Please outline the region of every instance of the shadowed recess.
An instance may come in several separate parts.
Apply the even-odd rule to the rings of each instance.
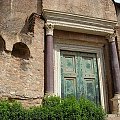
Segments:
[[[25,59],[29,59],[30,57],[30,51],[27,45],[21,42],[18,42],[13,45],[12,54],[13,56]]]
[[[6,47],[5,43],[4,38],[3,40],[2,36],[0,36],[0,50],[1,52],[5,50],[6,49],[5,45]]]

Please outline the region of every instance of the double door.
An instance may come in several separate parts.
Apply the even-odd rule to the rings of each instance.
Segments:
[[[68,96],[74,96],[78,99],[82,96],[83,96],[92,101],[96,103],[96,104],[100,103],[100,97],[99,86],[98,71],[97,58],[95,53],[89,53],[65,51],[61,51],[61,94],[62,98],[64,98]]]

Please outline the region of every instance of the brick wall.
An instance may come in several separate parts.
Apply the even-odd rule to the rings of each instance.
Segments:
[[[5,43],[5,47],[3,51],[1,49],[0,54],[0,84],[0,98],[4,98],[15,99],[22,102],[25,106],[36,105],[40,103],[41,103],[41,98],[43,97],[44,93],[44,27],[44,21],[40,19],[40,16],[38,15],[35,16],[35,20],[34,18],[32,23],[33,27],[33,31],[32,32],[28,30],[29,24],[29,18],[32,13],[41,13],[41,1],[39,0],[18,0],[13,0],[15,1],[9,0],[4,0],[0,5],[1,8],[0,11],[2,14],[0,18],[0,40],[3,40]],[[30,52],[30,56],[29,59],[25,59],[17,57],[16,58],[13,54],[12,56],[13,49],[13,45],[17,43],[21,43],[25,44],[28,48]],[[1,41],[0,44],[2,45]],[[39,5],[39,10],[38,8]]]

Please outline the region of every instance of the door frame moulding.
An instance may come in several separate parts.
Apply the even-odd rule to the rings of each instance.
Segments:
[[[45,20],[45,21],[47,24],[51,24],[54,25],[54,28],[60,30],[70,31],[84,33],[97,35],[106,36],[109,34],[113,34],[114,32],[114,27],[116,26],[117,22],[118,21],[104,19],[98,18],[87,16],[76,14],[69,13],[63,12],[52,10],[43,9],[43,11],[42,15]]]
[[[105,83],[106,79],[105,79],[104,64],[103,66],[104,62],[103,49],[102,47],[84,46],[70,45],[65,44],[67,45],[63,44],[55,44],[54,47],[54,94],[61,97],[61,68],[60,55],[60,51],[63,50],[74,51],[83,52],[96,53],[97,55],[98,71],[100,91],[100,98],[101,104],[105,111],[107,111],[107,103],[106,88]]]

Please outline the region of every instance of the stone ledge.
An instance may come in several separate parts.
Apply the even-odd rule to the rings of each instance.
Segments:
[[[107,119],[105,120],[120,120],[120,115],[116,114],[108,114]]]

